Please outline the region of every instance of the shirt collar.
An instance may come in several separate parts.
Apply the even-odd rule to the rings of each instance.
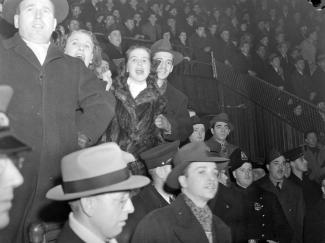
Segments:
[[[89,243],[105,243],[105,241],[104,241],[97,236],[83,225],[74,217],[73,213],[70,213],[69,216],[69,226],[71,227],[72,231],[77,234],[79,238],[81,238],[84,242]]]

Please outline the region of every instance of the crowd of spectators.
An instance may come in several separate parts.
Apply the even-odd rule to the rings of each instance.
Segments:
[[[40,5],[46,18],[55,24],[43,27],[48,31],[40,44],[37,38],[39,33],[23,35],[39,24],[27,25],[18,18],[33,19],[25,5],[17,5],[14,22],[19,31],[12,39],[17,48],[7,49],[1,45],[2,59],[1,69],[11,80],[1,79],[1,83],[12,85],[17,94],[8,112],[12,125],[34,148],[26,159],[37,161],[21,172],[26,180],[17,198],[11,224],[0,237],[26,241],[27,224],[41,219],[40,210],[47,209],[46,214],[50,217],[46,198],[60,201],[69,200],[72,211],[68,223],[75,233],[86,232],[72,228],[83,222],[78,215],[84,209],[95,205],[89,197],[104,193],[96,188],[74,188],[69,193],[70,177],[79,176],[77,157],[90,168],[87,172],[96,174],[90,181],[97,177],[101,165],[108,173],[95,182],[112,185],[128,180],[130,172],[150,177],[153,182],[133,198],[135,209],[130,203],[129,191],[147,184],[149,180],[144,178],[142,185],[112,188],[104,192],[128,191],[123,196],[121,205],[128,205],[128,214],[135,210],[135,214],[118,222],[123,225],[108,239],[121,242],[174,242],[181,237],[184,242],[243,242],[250,240],[273,242],[318,242],[315,237],[324,225],[325,216],[321,215],[313,222],[319,209],[324,208],[324,147],[317,142],[317,131],[308,131],[305,135],[305,145],[288,151],[270,150],[264,165],[252,161],[239,147],[228,142],[228,135],[235,130],[227,114],[223,113],[212,116],[208,125],[196,115],[188,112],[188,98],[167,81],[176,64],[184,67],[192,60],[203,63],[210,63],[212,52],[215,59],[240,73],[261,78],[282,91],[287,91],[309,102],[324,106],[325,49],[322,45],[322,15],[305,1],[285,0],[238,1],[140,0],[74,0],[69,2],[70,8],[68,16],[61,24],[60,13],[55,11],[64,5],[60,2],[37,0],[36,5],[30,4],[37,16]],[[123,173],[115,168],[108,168],[106,146],[111,147],[114,153],[122,154],[122,150],[129,153],[128,166],[123,162]],[[106,216],[107,211],[100,208],[95,211],[102,222],[86,225],[93,231],[90,235],[103,236],[93,228],[104,228],[112,215]],[[151,197],[159,198],[160,204],[142,214],[138,214],[146,202],[150,203]],[[47,91],[38,92],[33,104],[29,96],[37,89],[39,82],[53,85]],[[63,175],[63,190],[58,192],[53,187],[60,171]],[[26,92],[21,90],[21,75],[26,75],[29,82],[25,83]],[[62,215],[64,208],[57,206],[52,213]],[[96,168],[89,163],[93,158],[101,161]],[[57,98],[60,94],[63,109],[57,109]],[[84,184],[84,178],[72,179],[72,183]],[[90,217],[93,212],[85,210],[84,216]],[[109,207],[117,200],[102,204]],[[177,228],[180,220],[186,227]],[[210,138],[204,136],[208,130],[212,134]],[[16,71],[20,67],[25,68],[23,73]],[[57,19],[59,24],[51,35]],[[179,219],[186,214],[190,220]],[[63,157],[61,171],[58,162]],[[27,125],[35,130],[22,129]],[[121,161],[115,161],[118,168]],[[9,67],[16,68],[11,73]],[[141,46],[132,45],[141,42]],[[103,155],[97,155],[103,149]]]
[[[212,51],[217,61],[227,64],[240,73],[257,76],[282,90],[287,91],[309,102],[320,105],[321,109],[324,105],[324,91],[325,57],[323,14],[306,1],[283,0],[259,1],[234,0],[230,1],[196,1],[184,0],[180,1],[170,0],[166,1],[152,0],[97,0],[93,1],[74,0],[70,2],[70,14],[63,24],[58,26],[58,36],[64,36],[75,29],[84,28],[95,33],[101,43],[105,59],[121,60],[113,62],[119,66],[127,48],[136,41],[146,41],[152,43],[162,38],[169,39],[175,49],[182,53],[184,57],[182,65],[186,67],[186,63],[192,60],[210,64]]]

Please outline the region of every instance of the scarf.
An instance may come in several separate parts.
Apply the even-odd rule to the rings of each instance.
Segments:
[[[188,205],[192,212],[203,228],[204,231],[210,243],[214,242],[213,241],[212,226],[212,221],[213,215],[209,207],[206,204],[202,209],[201,207],[197,207],[192,200],[188,198],[184,193],[183,196],[183,197],[186,204]]]

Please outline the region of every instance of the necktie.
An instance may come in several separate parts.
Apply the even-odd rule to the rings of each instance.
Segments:
[[[276,185],[277,190],[280,191],[281,191],[280,182],[277,182]]]
[[[176,199],[172,196],[170,196],[169,198],[169,202],[170,204]]]

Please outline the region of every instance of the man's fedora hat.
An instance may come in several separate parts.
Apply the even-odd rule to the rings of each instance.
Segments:
[[[216,122],[223,122],[227,123],[230,130],[232,131],[234,128],[227,114],[225,113],[220,113],[216,115],[210,120],[210,127],[213,128]]]
[[[203,142],[193,142],[188,144],[187,144],[180,148],[174,157],[173,161],[174,167],[170,173],[167,178],[166,183],[170,188],[175,189],[179,189],[180,185],[178,181],[178,177],[182,175],[185,169],[190,163],[195,162],[213,162],[217,163],[218,169],[223,170],[227,165],[228,159],[226,158],[219,157],[217,153],[211,152],[208,146]]]
[[[5,0],[4,4],[3,5],[3,16],[6,21],[12,24],[14,23],[14,16],[16,13],[17,9],[19,5],[23,0]],[[54,6],[54,17],[56,18],[57,22],[57,23],[61,23],[67,16],[69,11],[69,6],[67,0],[51,0]]]
[[[0,154],[13,154],[25,151],[30,150],[30,147],[13,135],[12,131],[10,129],[10,123],[9,119],[6,114],[7,108],[10,102],[11,98],[13,94],[13,90],[10,86],[4,85],[0,85]]]
[[[148,184],[150,181],[147,177],[138,175],[131,175],[126,164],[136,160],[132,154],[122,151],[116,143],[111,142],[99,145],[74,152],[63,157],[61,161],[62,184],[55,187],[49,190],[46,195],[46,198],[60,201],[71,200],[98,194],[130,190],[142,187]]]
[[[152,57],[155,53],[162,52],[167,52],[172,54],[173,56],[173,65],[176,65],[180,63],[183,59],[183,55],[180,53],[176,51],[172,50],[172,48],[171,44],[168,40],[164,39],[161,39],[157,41],[151,46]]]
[[[161,144],[146,151],[141,153],[140,156],[143,159],[148,170],[156,168],[162,166],[171,164],[171,160],[177,151],[180,144],[180,140],[177,140],[173,142],[168,142]]]

